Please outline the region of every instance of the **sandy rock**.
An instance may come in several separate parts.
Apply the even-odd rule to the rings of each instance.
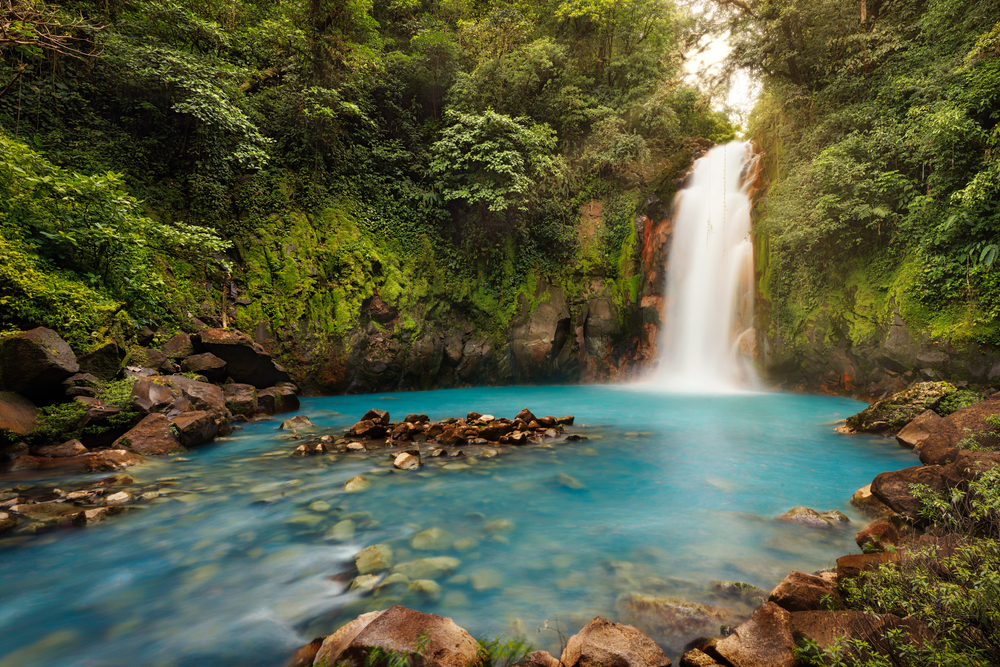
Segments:
[[[560,660],[564,667],[668,667],[673,663],[653,640],[632,626],[613,622],[601,617],[596,617],[579,632],[569,639]]]
[[[359,574],[365,574],[382,571],[392,568],[393,564],[393,556],[391,546],[384,544],[376,544],[368,547],[355,554],[355,561]]]
[[[294,430],[302,428],[313,428],[314,424],[310,421],[308,417],[304,415],[298,415],[282,422],[280,426],[280,430]]]
[[[768,600],[789,611],[821,610],[825,608],[824,598],[829,598],[831,604],[842,606],[842,598],[837,590],[836,585],[818,576],[805,573],[795,570],[785,577],[771,593]]]
[[[794,667],[797,663],[794,654],[795,643],[791,626],[791,614],[771,601],[756,610],[750,620],[737,627],[732,635],[718,642],[714,647],[716,652],[727,661],[739,667]]]
[[[888,506],[871,493],[871,485],[869,484],[857,490],[852,496],[850,501],[851,505],[873,518],[879,518],[892,515],[895,512]]]
[[[394,458],[393,464],[395,468],[405,470],[414,470],[420,467],[421,465],[419,450],[408,450],[400,453]]]
[[[438,579],[454,571],[461,565],[461,561],[455,558],[442,556],[442,557],[427,558],[410,561],[396,565],[392,571],[406,576],[411,579]]]

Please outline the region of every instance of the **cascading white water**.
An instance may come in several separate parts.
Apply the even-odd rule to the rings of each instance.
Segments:
[[[673,237],[668,259],[664,324],[659,345],[659,364],[654,382],[661,388],[673,391],[714,393],[753,388],[757,380],[752,366],[753,332],[753,249],[749,236],[751,223],[747,173],[755,157],[749,142],[733,142],[712,149],[695,163],[688,185],[678,195]]]

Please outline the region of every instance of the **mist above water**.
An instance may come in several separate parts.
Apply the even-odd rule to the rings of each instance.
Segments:
[[[752,365],[753,335],[753,249],[750,237],[751,223],[747,173],[755,158],[749,142],[732,142],[715,148],[696,161],[688,185],[679,193],[672,241],[668,259],[664,321],[659,347],[658,367],[652,381],[657,388],[686,393],[723,393],[756,388],[758,382]]]

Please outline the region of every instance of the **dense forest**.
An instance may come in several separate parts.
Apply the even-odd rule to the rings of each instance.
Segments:
[[[394,327],[410,336],[456,313],[483,333],[505,332],[522,292],[532,297],[537,275],[553,276],[568,287],[596,276],[624,294],[636,291],[634,214],[649,200],[669,201],[684,170],[703,147],[735,137],[734,129],[703,93],[682,80],[683,57],[707,25],[686,9],[658,0],[615,2],[334,1],[24,2],[4,1],[0,26],[0,241],[3,245],[0,323],[6,329],[43,325],[56,329],[80,352],[109,338],[125,342],[133,328],[192,329],[194,320],[253,331],[263,323],[273,336],[344,339],[357,326],[360,308],[374,298],[399,315]],[[593,201],[603,206],[602,224],[581,242],[580,208]]]

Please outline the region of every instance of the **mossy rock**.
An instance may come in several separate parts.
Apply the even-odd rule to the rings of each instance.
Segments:
[[[946,382],[924,382],[915,384],[907,389],[875,402],[861,412],[848,418],[847,426],[854,431],[871,433],[896,432],[926,410],[935,410],[942,400],[958,391],[956,387]]]

